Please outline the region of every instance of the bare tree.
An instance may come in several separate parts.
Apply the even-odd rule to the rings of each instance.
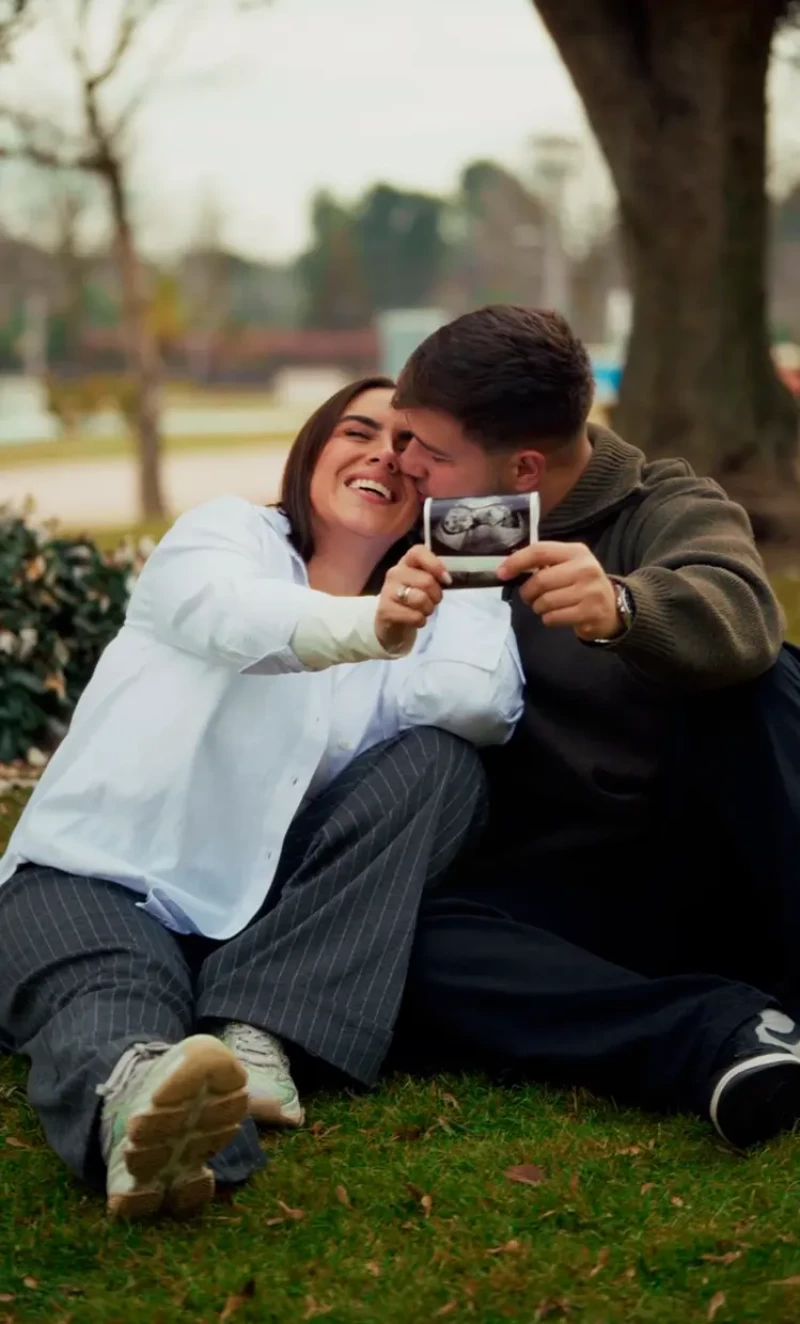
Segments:
[[[132,66],[155,12],[176,9],[175,0],[119,0],[113,7],[108,0],[67,0],[57,13],[66,20],[69,58],[76,77],[80,103],[80,121],[75,133],[65,129],[55,120],[19,107],[2,107],[0,118],[8,126],[7,141],[0,148],[0,155],[20,157],[44,168],[88,172],[103,182],[109,203],[122,294],[124,327],[134,395],[131,411],[138,445],[140,506],[144,519],[158,519],[166,514],[160,467],[161,440],[160,407],[161,366],[158,344],[148,319],[148,276],[137,246],[127,182],[132,123],[154,80],[153,66],[132,91],[119,92],[130,85]],[[26,0],[28,12],[39,21],[53,23],[53,0]],[[92,37],[98,17],[111,28],[102,58],[97,56]],[[177,7],[181,17],[197,11],[198,6]],[[233,0],[233,10],[243,10],[243,0]]]
[[[193,241],[182,258],[179,276],[190,329],[188,345],[192,374],[200,380],[207,378],[211,367],[211,354],[214,340],[230,320],[230,261],[224,245],[224,230],[223,217],[217,199],[210,194],[201,207]]]

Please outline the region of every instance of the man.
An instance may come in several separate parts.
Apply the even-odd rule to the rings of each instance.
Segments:
[[[710,1117],[723,1137],[739,1148],[766,1139],[800,1119],[800,1031],[776,1000],[778,898],[755,890],[740,843],[720,826],[726,810],[740,811],[742,779],[728,797],[735,762],[755,747],[745,728],[745,695],[775,670],[784,626],[743,510],[681,460],[652,462],[609,431],[587,425],[594,382],[587,352],[560,316],[513,307],[489,307],[439,329],[416,350],[400,377],[394,405],[405,411],[409,429],[401,460],[424,496],[447,497],[538,490],[543,514],[538,544],[511,555],[505,567],[528,692],[524,716],[511,744],[487,760],[493,817],[481,856],[464,865],[422,913],[407,995],[407,1021],[419,1056],[449,1044],[451,1066],[467,1062],[585,1083],[649,1107],[687,1107]],[[739,695],[740,743],[727,718],[726,693]],[[763,780],[743,807],[757,815]]]

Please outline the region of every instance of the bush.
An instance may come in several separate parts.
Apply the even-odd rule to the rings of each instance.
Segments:
[[[114,553],[106,555],[88,538],[60,537],[53,526],[36,526],[28,516],[0,507],[0,764],[20,759],[42,763],[42,751],[51,750],[64,734],[75,706],[92,673],[101,653],[122,625],[130,590],[152,544],[124,542]]]

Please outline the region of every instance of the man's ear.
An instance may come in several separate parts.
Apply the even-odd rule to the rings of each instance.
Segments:
[[[512,470],[513,490],[524,493],[536,491],[540,487],[546,466],[545,455],[535,450],[526,450],[515,453],[512,460]]]

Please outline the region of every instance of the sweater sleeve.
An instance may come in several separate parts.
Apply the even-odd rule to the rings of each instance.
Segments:
[[[645,501],[635,530],[634,570],[622,578],[633,598],[635,613],[631,628],[612,645],[629,667],[649,683],[674,691],[697,691],[719,689],[753,679],[768,670],[779,654],[785,627],[781,608],[772,590],[754,541],[747,513],[712,482],[692,477],[674,480],[673,490],[651,505]]]

